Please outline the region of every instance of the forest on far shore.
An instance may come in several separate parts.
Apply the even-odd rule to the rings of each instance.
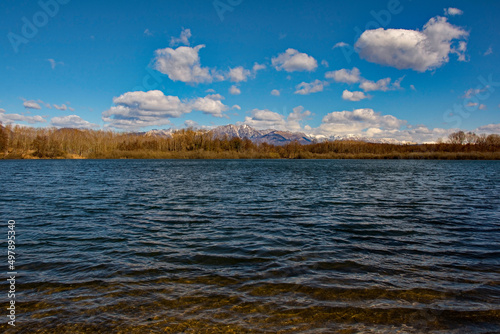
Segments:
[[[215,138],[209,130],[180,129],[169,137],[98,130],[92,130],[44,128],[36,128],[10,125],[4,126],[0,125],[0,159],[448,159],[446,160],[463,159],[500,160],[500,134],[478,135],[471,132],[466,133],[462,131],[451,134],[447,139],[434,144],[385,144],[356,141],[337,141],[315,142],[305,145],[293,142],[280,147],[264,143],[256,144],[248,139],[232,138]]]

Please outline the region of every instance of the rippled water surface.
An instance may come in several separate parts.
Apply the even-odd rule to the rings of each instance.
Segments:
[[[108,161],[0,161],[0,210],[3,222],[2,253],[6,260],[7,219],[15,219],[17,238],[17,332],[120,333],[177,332],[194,333],[422,333],[500,333],[500,162],[416,161],[152,161],[129,160]],[[4,316],[0,329],[12,331],[6,324]]]

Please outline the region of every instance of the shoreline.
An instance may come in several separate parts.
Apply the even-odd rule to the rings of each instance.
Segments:
[[[500,160],[500,152],[470,152],[464,153],[460,152],[456,153],[444,152],[409,153],[405,154],[398,153],[384,154],[373,154],[369,153],[357,154],[299,154],[294,157],[283,157],[270,154],[226,152],[214,155],[212,152],[150,152],[120,152],[107,157],[90,157],[74,156],[52,157],[38,157],[30,155],[21,156],[0,156],[0,160],[437,160],[462,161],[467,160],[496,161]]]
[[[8,126],[0,129],[3,135],[0,141],[0,159],[178,159],[369,159],[464,160],[500,160],[500,135],[495,134],[478,136],[474,134],[459,133],[450,135],[449,142],[413,144],[375,143],[354,140],[344,141],[330,141],[302,143],[296,140],[277,145],[261,142],[254,142],[246,138],[224,136],[220,138],[208,131],[180,130],[168,136],[146,136],[141,134],[69,129],[31,129]]]

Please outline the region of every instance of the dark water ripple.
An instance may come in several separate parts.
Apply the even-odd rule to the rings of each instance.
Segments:
[[[153,332],[322,333],[326,332],[365,333],[500,333],[500,162],[410,161],[122,161],[0,161],[1,211],[2,220],[16,219],[19,318],[16,332],[112,332],[135,333]],[[2,237],[2,253],[5,259],[5,241]]]

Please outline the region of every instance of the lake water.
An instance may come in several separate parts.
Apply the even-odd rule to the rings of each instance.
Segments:
[[[16,220],[16,288],[17,332],[122,333],[166,332],[171,333],[247,333],[487,333],[500,332],[500,161],[339,161],[192,161],[117,160],[113,161],[0,161],[0,210],[2,221],[2,256],[6,264],[7,220]],[[6,307],[7,282],[3,279],[2,303]],[[6,309],[0,329],[14,332],[6,323]]]

